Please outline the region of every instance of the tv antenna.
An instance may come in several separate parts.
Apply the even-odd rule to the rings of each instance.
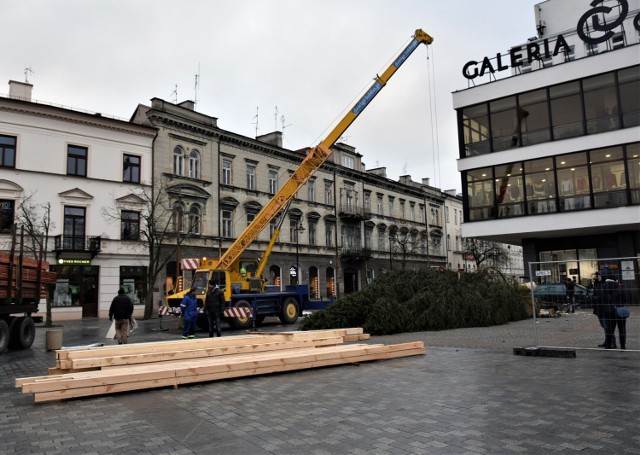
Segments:
[[[30,65],[24,69],[25,79],[25,83],[29,83],[28,78],[29,73],[34,74],[33,70],[32,70]]]
[[[274,131],[277,131],[278,129],[278,108],[279,107],[275,106],[274,121]]]
[[[170,96],[172,96],[174,101],[174,104],[177,104],[178,92],[178,86],[179,85],[175,84],[175,88],[173,92],[172,92]]]
[[[292,124],[286,124],[285,117],[283,114],[280,119],[281,121],[281,127],[283,136],[284,136],[284,132],[286,127],[292,126]]]
[[[199,83],[200,75],[200,62],[198,65],[198,71],[195,76],[194,93],[195,91],[194,98],[194,106],[197,106],[198,98]]]
[[[258,137],[259,121],[259,106],[257,106],[256,109],[256,114],[253,118],[255,119],[255,122],[251,123],[255,125],[255,135],[256,139]]]

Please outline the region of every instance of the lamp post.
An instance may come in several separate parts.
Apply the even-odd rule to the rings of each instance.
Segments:
[[[303,233],[305,229],[301,221],[299,221],[294,228],[296,232],[295,234],[296,242],[296,284],[300,284],[300,280],[299,257],[299,236]]]

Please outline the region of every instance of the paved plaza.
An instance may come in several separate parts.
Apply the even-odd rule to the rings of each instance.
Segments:
[[[563,318],[512,323],[503,326],[373,337],[369,342],[389,344],[422,339],[427,347],[427,355],[186,386],[38,404],[14,387],[14,378],[44,374],[55,362],[55,354],[45,349],[45,329],[40,326],[32,349],[9,351],[0,357],[0,454],[305,454],[640,454],[640,360],[637,313],[629,321],[629,351],[606,351],[596,348],[602,337],[594,317],[585,312]],[[101,342],[113,344],[103,338],[110,323],[102,319],[62,322],[65,347]],[[164,319],[161,332],[158,319],[143,321],[129,342],[178,339],[177,321]],[[539,357],[514,355],[513,348],[533,345],[537,336],[540,345],[578,346],[576,358]],[[270,332],[292,329],[269,321],[263,329]],[[225,330],[224,337],[242,333]]]

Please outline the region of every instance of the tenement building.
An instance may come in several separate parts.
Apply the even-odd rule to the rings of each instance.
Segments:
[[[385,168],[366,170],[361,156],[354,147],[338,142],[329,159],[298,191],[287,213],[280,214],[244,252],[243,257],[253,259],[261,258],[281,220],[280,234],[268,261],[265,276],[272,285],[309,284],[313,297],[326,298],[360,290],[379,274],[392,269],[448,266],[445,247],[444,196],[440,190],[429,186],[427,180],[417,184],[405,175],[398,182],[387,178]],[[291,150],[282,147],[282,133],[277,131],[252,139],[217,127],[217,118],[195,111],[193,101],[175,104],[154,97],[149,106],[139,105],[133,115],[132,122],[155,127],[158,132],[154,142],[153,170],[155,191],[168,201],[171,221],[167,224],[176,234],[166,245],[167,267],[157,286],[167,291],[174,288],[179,279],[189,282],[189,271],[201,257],[219,257],[245,229],[301,163],[309,149]]]
[[[52,320],[75,319],[83,317],[107,317],[110,304],[119,287],[124,288],[135,304],[136,315],[141,314],[147,291],[147,249],[140,241],[140,199],[132,195],[152,188],[151,170],[153,141],[155,129],[95,113],[81,111],[39,102],[32,99],[32,84],[10,80],[9,95],[0,99],[0,240],[2,250],[9,251],[14,226],[25,227],[25,232],[19,231],[23,255],[38,258],[41,244],[45,260],[57,274],[57,285],[51,290]],[[44,304],[39,309],[44,313]]]
[[[640,257],[640,1],[549,0],[535,5],[536,35],[504,54],[499,53],[465,63],[461,71],[469,81],[469,88],[452,93],[458,120],[460,155],[458,168],[462,175],[464,214],[463,236],[498,241],[522,246],[526,273],[530,262],[567,261],[566,267],[558,269],[550,279],[576,278],[580,282],[588,281],[602,264],[600,258]],[[625,284],[637,286],[638,261],[624,261],[634,274]],[[612,268],[621,267],[614,262]]]

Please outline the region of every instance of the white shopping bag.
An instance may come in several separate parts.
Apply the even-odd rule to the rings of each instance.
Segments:
[[[138,324],[136,320],[132,317],[130,317],[129,322],[129,335],[133,333],[138,328]]]
[[[106,335],[106,339],[114,339],[115,337],[116,332],[115,325],[115,320],[113,320],[111,325]]]

